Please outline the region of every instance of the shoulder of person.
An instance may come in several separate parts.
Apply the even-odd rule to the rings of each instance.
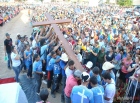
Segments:
[[[116,86],[115,88],[115,84],[111,83],[112,84],[108,84],[105,89],[105,90],[110,91],[111,91],[115,90]]]
[[[41,101],[39,102],[35,102],[38,103],[44,103]]]

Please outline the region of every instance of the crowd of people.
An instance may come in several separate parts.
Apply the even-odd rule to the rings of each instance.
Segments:
[[[48,95],[48,91],[44,90],[40,92],[41,83],[42,79],[47,80],[47,88],[51,90],[51,95],[54,99],[56,96],[56,92],[60,91],[60,86],[62,83],[61,90],[61,103],[77,103],[78,100],[81,103],[113,103],[115,95],[119,89],[125,87],[129,83],[130,79],[132,82],[128,96],[132,97],[134,93],[136,96],[140,96],[140,42],[140,15],[136,15],[133,11],[131,16],[125,12],[128,8],[123,8],[116,6],[107,5],[103,5],[100,7],[93,7],[83,6],[72,4],[65,4],[54,3],[45,5],[38,6],[33,9],[34,11],[31,18],[31,22],[46,21],[45,13],[48,11],[55,20],[60,19],[71,19],[72,22],[69,24],[62,24],[58,25],[62,33],[69,44],[75,55],[83,67],[85,71],[83,73],[79,69],[81,68],[76,68],[73,60],[69,58],[69,56],[66,52],[64,47],[62,41],[58,39],[57,33],[53,30],[52,26],[43,26],[34,28],[30,38],[28,39],[27,35],[22,36],[21,34],[17,34],[17,39],[14,45],[9,33],[6,33],[6,40],[4,41],[5,49],[5,55],[8,55],[8,66],[9,70],[12,67],[15,72],[16,76],[16,82],[21,82],[18,78],[20,72],[24,67],[24,71],[28,70],[27,71],[27,78],[36,80],[36,93],[40,96],[43,101],[43,103],[47,102]],[[133,89],[137,88],[135,93]],[[10,61],[12,60],[12,66]]]
[[[1,27],[4,23],[6,23],[12,19],[14,17],[19,14],[20,10],[19,5],[3,5],[1,6],[0,4],[0,23]]]

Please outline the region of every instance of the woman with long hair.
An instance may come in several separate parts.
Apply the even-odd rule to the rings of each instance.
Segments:
[[[129,53],[127,53],[127,57],[122,60],[122,66],[120,70],[120,75],[119,80],[120,78],[120,83],[122,84],[126,83],[126,76],[128,73],[127,68],[128,70],[128,68],[133,61],[132,60],[132,55]]]
[[[19,82],[18,76],[19,76],[21,68],[21,65],[20,56],[17,51],[14,45],[13,47],[12,45],[11,49],[12,53],[11,53],[12,67],[14,71],[16,76],[15,77],[16,82]]]

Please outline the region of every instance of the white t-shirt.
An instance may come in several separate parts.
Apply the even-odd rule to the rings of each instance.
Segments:
[[[99,44],[100,48],[105,46],[104,41],[99,41]]]
[[[79,52],[77,55],[77,59],[80,61],[78,62],[82,62],[82,56]]]
[[[34,39],[32,43],[32,48],[36,48],[37,47],[37,43],[35,39]],[[33,53],[36,54],[37,50],[34,50]]]
[[[114,80],[111,78],[112,81],[109,85],[107,82],[105,89],[104,96],[108,98],[112,98],[108,101],[104,100],[104,103],[113,103],[113,99],[115,95],[116,89]]]
[[[73,74],[74,70],[70,70],[68,66],[65,71],[66,76],[67,78],[71,75]]]
[[[91,39],[90,42],[90,44],[94,45],[95,44],[94,39]]]
[[[15,57],[18,55],[12,52],[11,54],[12,66],[14,67],[18,67],[21,63],[21,61],[20,60],[16,60]]]

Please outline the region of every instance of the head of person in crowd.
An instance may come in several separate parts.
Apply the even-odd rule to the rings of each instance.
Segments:
[[[90,76],[87,72],[83,72],[81,78],[82,80],[82,84],[86,86],[88,86],[90,78]]]
[[[79,38],[77,43],[78,45],[82,45],[82,40],[83,39]]]
[[[93,65],[94,64],[90,61],[88,61],[86,65],[85,65],[87,69],[91,69]]]
[[[66,53],[63,53],[60,58],[62,61],[67,62],[68,62],[68,57]]]
[[[140,67],[140,56],[136,56],[135,59],[135,63],[139,65]]]
[[[72,28],[68,28],[68,34],[71,34],[72,32]]]
[[[115,47],[111,46],[109,52],[112,53],[114,52],[114,48]]]
[[[5,34],[6,38],[6,39],[10,39],[10,34],[8,33]]]
[[[72,61],[71,59],[68,63],[69,68],[70,70],[74,70],[75,68],[73,59]]]
[[[109,72],[106,72],[102,74],[103,80],[107,83],[111,83],[111,76]]]
[[[26,50],[30,51],[28,50],[30,50],[30,45],[28,44],[26,44]]]
[[[33,39],[34,38],[30,37],[30,41],[32,44]]]
[[[100,71],[100,70],[97,66],[93,68],[92,71],[94,75],[95,76],[99,75]]]
[[[39,54],[34,54],[33,61],[39,61],[40,59],[40,58]]]
[[[53,45],[49,45],[48,48],[48,53],[50,53],[54,50],[54,46]]]
[[[82,79],[81,78],[82,72],[79,70],[75,70],[73,74],[74,78],[78,81]]]
[[[127,53],[127,58],[126,56],[127,60],[132,60],[132,54],[131,53]]]
[[[14,46],[12,46],[11,49],[12,52],[16,53],[17,51],[16,47]]]
[[[99,46],[99,42],[95,41],[94,47],[95,46],[97,49]]]
[[[60,47],[56,50],[56,54],[60,56],[61,56],[62,52]]]
[[[98,84],[97,78],[94,76],[93,75],[90,79],[90,81],[89,81],[91,86],[94,87],[96,87]]]
[[[46,103],[49,95],[49,93],[47,89],[42,89],[40,93],[40,99],[41,99],[43,103]]]
[[[116,49],[116,53],[124,54],[123,53],[123,48],[121,47],[117,47]]]
[[[104,63],[102,67],[102,69],[108,72],[111,72],[112,70],[115,66],[111,63],[107,61],[107,62]]]
[[[136,51],[136,55],[139,55],[140,57],[140,48],[137,48]]]
[[[56,52],[52,51],[51,53],[51,57],[55,59],[57,55],[56,56]]]
[[[40,46],[42,46],[46,44],[46,40],[45,39],[41,39],[40,42]]]
[[[19,40],[21,36],[20,37],[20,33],[17,33],[17,39]]]
[[[24,42],[25,38],[23,37],[21,37],[20,40],[22,42]]]
[[[100,50],[103,54],[105,51],[105,47],[103,45]]]

